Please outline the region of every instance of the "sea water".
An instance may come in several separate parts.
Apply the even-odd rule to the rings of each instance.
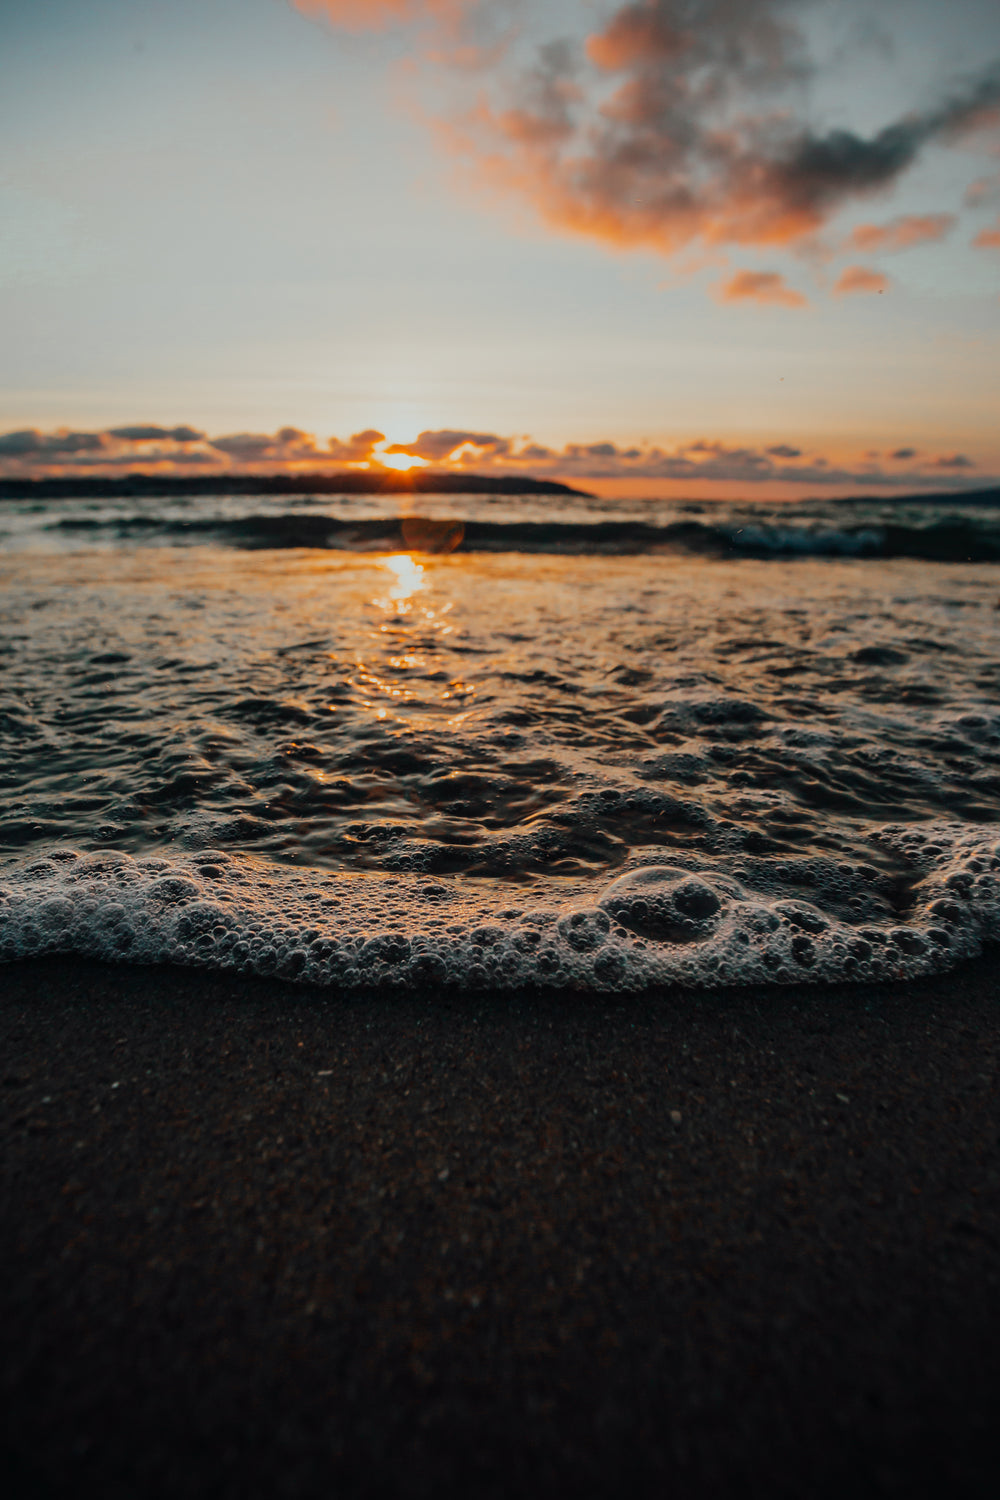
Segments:
[[[69,952],[134,962],[186,964],[347,988],[443,985],[497,991],[526,985],[622,992],[678,983],[697,986],[906,977],[947,969],[1000,935],[1000,573],[1000,513],[968,505],[618,505],[575,497],[298,496],[5,501],[0,518],[0,959]]]

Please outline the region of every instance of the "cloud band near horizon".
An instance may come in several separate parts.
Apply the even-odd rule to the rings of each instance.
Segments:
[[[900,487],[942,483],[942,477],[989,484],[991,476],[978,474],[975,460],[963,453],[923,453],[915,447],[900,447],[883,453],[870,450],[847,463],[784,441],[753,447],[700,438],[668,448],[650,444],[623,446],[611,441],[566,444],[558,449],[523,438],[449,428],[423,431],[411,443],[389,443],[382,432],[370,427],[343,441],[333,436],[324,442],[302,429],[286,426],[273,433],[238,433],[211,437],[196,427],[137,424],[90,431],[21,429],[0,435],[0,478],[105,475],[126,471],[160,474],[285,473],[290,475],[400,466],[400,461],[455,472],[519,475],[584,481],[633,480],[672,482]]]

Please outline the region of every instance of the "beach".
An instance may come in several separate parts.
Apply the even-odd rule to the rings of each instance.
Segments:
[[[390,496],[97,496],[11,504],[3,572],[4,694],[0,716],[0,1013],[5,1141],[2,1276],[4,1444],[18,1495],[95,1493],[128,1500],[300,1497],[714,1496],[977,1495],[995,1489],[992,1431],[1000,1378],[1000,1127],[997,1108],[1000,760],[992,519],[943,506],[868,508],[629,508],[586,497],[446,496],[421,525],[467,541],[450,555],[405,550],[413,515]],[[949,561],[956,529],[981,541],[977,561]]]
[[[0,1494],[24,1500],[991,1500],[1000,1426],[1000,10],[997,0],[620,0],[499,5],[480,0],[54,0],[0,8]]]
[[[913,983],[651,993],[627,998],[573,994],[371,993],[351,997],[239,976],[51,957],[5,966],[2,986],[4,1445],[16,1495],[212,1496],[615,1494],[988,1494],[995,1479],[993,1424],[1000,1377],[996,959],[993,953],[950,974]]]

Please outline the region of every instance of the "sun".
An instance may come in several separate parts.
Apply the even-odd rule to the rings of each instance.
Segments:
[[[381,453],[374,456],[376,462],[382,466],[396,470],[408,470],[414,468],[426,466],[427,460],[405,454],[391,454]]]

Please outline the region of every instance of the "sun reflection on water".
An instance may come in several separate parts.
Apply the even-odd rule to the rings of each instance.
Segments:
[[[367,602],[382,614],[370,633],[373,653],[359,652],[351,682],[359,694],[359,704],[376,719],[409,732],[433,728],[442,709],[446,712],[445,722],[457,729],[478,711],[469,701],[477,696],[475,686],[459,679],[447,677],[435,653],[457,627],[447,621],[456,601],[440,597],[440,580],[432,565],[427,568],[407,552],[371,559],[378,571],[390,574],[386,591],[369,597]],[[418,603],[413,596],[423,593]]]
[[[425,587],[424,567],[413,559],[409,554],[403,553],[388,556],[380,561],[379,566],[389,571],[394,577],[394,582],[386,598],[398,607],[412,600],[413,595]]]

